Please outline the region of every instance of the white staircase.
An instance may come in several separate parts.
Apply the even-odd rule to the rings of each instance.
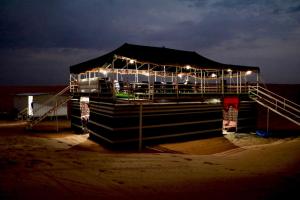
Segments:
[[[28,124],[28,127],[26,128],[32,129],[33,127],[44,119],[52,113],[56,111],[63,105],[69,101],[72,97],[70,95],[66,95],[67,92],[69,92],[70,86],[68,86],[62,90],[58,93],[41,104],[36,108],[35,107],[34,112],[40,112],[44,113],[40,116],[36,118],[31,118]],[[61,98],[62,96],[66,96],[66,98]],[[52,106],[49,106],[50,105]]]
[[[299,126],[300,126],[300,105],[297,104],[281,96],[270,91],[263,87],[259,86],[249,86],[249,94],[251,99],[252,99],[261,105],[292,122]]]

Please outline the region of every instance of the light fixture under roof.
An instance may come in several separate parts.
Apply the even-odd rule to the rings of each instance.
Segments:
[[[213,78],[217,77],[218,76],[214,73],[212,73],[211,76]]]
[[[247,71],[246,71],[245,75],[251,75],[252,73],[253,72],[249,70]]]

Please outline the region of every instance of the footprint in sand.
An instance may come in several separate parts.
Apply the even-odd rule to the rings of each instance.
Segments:
[[[219,164],[205,161],[204,163],[203,161],[203,164],[212,165],[221,165]]]
[[[44,164],[48,166],[53,166],[53,164],[49,162],[43,160],[33,159],[32,160],[28,160],[25,165],[26,168],[32,168],[39,165]]]
[[[113,180],[115,182],[121,185],[125,183],[123,181]]]

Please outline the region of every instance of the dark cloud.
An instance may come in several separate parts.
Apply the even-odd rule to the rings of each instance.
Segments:
[[[18,79],[20,84],[25,83],[63,83],[67,81],[68,71],[68,66],[99,55],[118,47],[125,42],[147,45],[159,46],[196,51],[215,60],[238,64],[257,65],[262,67],[267,76],[265,80],[275,83],[283,72],[279,65],[289,63],[288,71],[294,74],[299,73],[299,66],[300,26],[299,0],[247,0],[243,1],[235,0],[154,0],[150,1],[142,0],[71,0],[25,0],[1,0],[0,5],[0,51],[1,67],[0,84],[15,82],[11,75],[14,69],[23,73]],[[52,74],[57,74],[55,79],[42,79],[33,72]],[[294,77],[280,80],[280,81],[299,82],[298,78]]]

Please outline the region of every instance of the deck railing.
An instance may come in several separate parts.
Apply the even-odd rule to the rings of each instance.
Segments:
[[[248,94],[248,85],[224,85],[222,89],[222,84],[217,84],[185,83],[175,83],[169,82],[165,83],[161,82],[155,82],[148,84],[148,82],[133,82],[129,83],[121,81],[113,84],[108,80],[102,79],[96,79],[98,80],[88,83],[87,81],[79,82],[76,92],[80,93],[93,94],[93,93],[98,94],[99,97],[107,98],[108,97],[122,97],[130,99],[152,99],[156,97],[170,97],[174,98],[182,96],[193,95],[218,94],[242,94],[240,93]]]

